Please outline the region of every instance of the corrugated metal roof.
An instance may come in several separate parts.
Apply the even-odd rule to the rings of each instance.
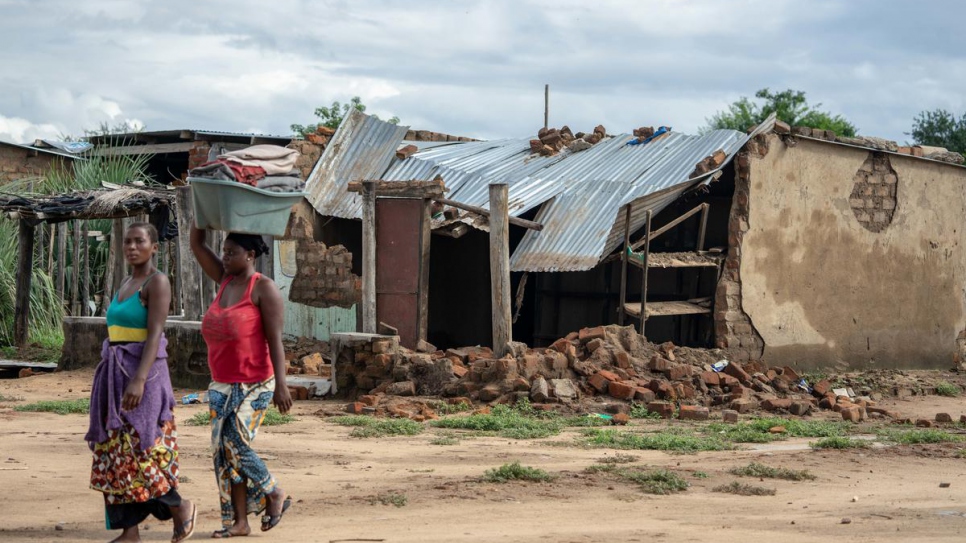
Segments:
[[[362,203],[358,194],[347,192],[346,187],[350,181],[373,180],[381,179],[390,162],[394,158],[396,149],[406,134],[408,127],[385,123],[353,109],[345,118],[310,174],[307,183],[308,200],[321,215],[345,218],[360,218]]]
[[[30,145],[21,144],[0,140],[0,145],[6,145],[23,149],[28,151],[32,151],[57,156],[74,160],[85,160],[85,157],[70,153],[54,148],[47,148],[37,147]]]
[[[357,195],[345,191],[348,181],[367,179],[399,180],[443,178],[449,191],[446,198],[488,209],[488,186],[492,183],[507,183],[510,215],[517,216],[544,204],[534,219],[544,224],[542,232],[528,231],[510,259],[513,271],[576,271],[590,269],[622,242],[624,217],[619,208],[632,202],[632,229],[642,227],[646,210],[659,211],[679,197],[685,190],[708,180],[713,171],[698,179],[687,179],[697,163],[720,148],[731,158],[749,138],[772,125],[767,121],[752,135],[730,130],[717,130],[695,137],[672,132],[645,145],[627,145],[634,137],[626,134],[611,137],[584,151],[573,153],[565,151],[548,158],[531,154],[528,139],[511,139],[483,142],[461,142],[425,148],[403,161],[396,160],[393,154],[406,132],[405,128],[374,120],[361,113],[347,117],[308,179],[309,200],[320,214],[345,218],[361,218],[361,202]]]

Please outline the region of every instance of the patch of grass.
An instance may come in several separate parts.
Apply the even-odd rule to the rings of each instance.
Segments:
[[[630,418],[641,419],[660,419],[660,415],[658,413],[649,411],[645,404],[632,403],[630,413]]]
[[[713,492],[727,493],[745,496],[770,496],[776,494],[776,490],[768,488],[740,483],[736,481],[726,485],[722,485],[712,488]]]
[[[795,481],[810,480],[815,480],[817,477],[806,470],[792,470],[785,468],[775,468],[757,462],[753,462],[745,466],[732,468],[729,472],[735,475],[747,477],[753,477],[779,479]]]
[[[396,507],[402,507],[408,504],[408,500],[407,496],[403,494],[389,493],[370,498],[370,504],[374,505],[378,503],[384,505],[392,505]]]
[[[14,411],[23,412],[48,412],[62,415],[71,414],[85,414],[89,413],[89,399],[84,398],[73,400],[64,400],[42,401],[23,405],[19,405],[14,408]]]
[[[849,433],[849,427],[842,422],[813,420],[803,420],[785,419],[777,417],[768,417],[735,424],[711,423],[706,431],[721,434],[726,440],[738,443],[763,443],[785,439],[789,437],[824,437],[841,436]],[[782,434],[770,434],[769,429],[776,426],[783,426],[787,431]]]
[[[612,424],[610,420],[591,414],[591,415],[567,417],[562,420],[562,424],[567,427],[593,427],[608,426]]]
[[[949,397],[957,397],[961,392],[961,388],[947,381],[940,381],[935,387],[937,395]]]
[[[283,414],[274,408],[269,408],[264,417],[261,426],[275,426],[290,423],[296,421],[295,417],[289,414]],[[183,422],[189,426],[206,426],[211,424],[211,412],[207,410],[197,413]]]
[[[440,436],[433,438],[430,442],[431,445],[444,446],[448,446],[457,445],[461,442],[458,438],[451,436]]]
[[[815,449],[863,449],[872,447],[870,442],[866,440],[849,438],[844,436],[833,436],[823,438],[809,445]]]
[[[600,458],[596,461],[602,464],[626,464],[636,462],[639,458],[636,456],[619,453],[615,455]]]
[[[616,471],[620,468],[615,464],[594,464],[584,469],[584,472],[592,474],[599,473],[611,473]]]
[[[668,432],[668,431],[652,434],[637,434],[612,430],[600,430],[592,429],[586,431],[587,443],[592,446],[631,450],[658,450],[685,453],[693,453],[701,451],[713,451],[730,450],[734,448],[731,444],[713,435],[698,436],[684,433]]]
[[[437,401],[430,404],[433,409],[440,415],[449,415],[469,411],[473,409],[471,404],[464,402],[460,402],[456,404],[452,404],[442,401]]]
[[[535,482],[547,482],[552,481],[554,477],[545,471],[540,469],[527,466],[522,466],[518,461],[511,464],[505,464],[500,467],[486,471],[482,479],[484,482],[499,483],[505,483],[512,480],[517,480]]]
[[[689,487],[689,483],[683,478],[675,473],[668,470],[660,470],[644,471],[627,468],[617,470],[617,475],[623,479],[633,482],[639,485],[644,492],[652,494],[659,494],[664,495],[684,491]]]
[[[367,438],[406,435],[416,435],[422,432],[424,428],[422,424],[408,419],[379,419],[374,417],[362,415],[336,417],[330,420],[336,424],[355,427],[350,433],[350,437]]]
[[[531,439],[547,437],[558,434],[564,426],[564,422],[551,414],[543,415],[529,407],[529,402],[522,402],[515,408],[502,405],[495,406],[489,414],[475,414],[467,416],[442,419],[431,422],[434,427],[454,429],[461,429],[496,433],[501,436],[516,439]]]
[[[964,449],[958,449],[954,455],[958,458],[966,458],[966,448],[962,448]]]
[[[0,402],[14,402],[25,401],[25,398],[22,396],[8,396],[0,393]]]
[[[711,476],[707,473],[703,471],[696,471],[692,473],[692,477],[699,479],[706,479],[710,477]]]
[[[928,444],[965,441],[963,436],[936,429],[913,429],[909,430],[882,430],[878,434],[880,440],[905,445]]]

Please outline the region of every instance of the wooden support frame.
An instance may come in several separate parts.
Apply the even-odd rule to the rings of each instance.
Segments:
[[[648,275],[649,246],[650,242],[654,237],[651,232],[651,227],[652,211],[647,209],[645,221],[645,234],[643,242],[643,258],[642,275],[641,298],[640,335],[645,337],[645,325],[647,318],[647,303]]]
[[[690,210],[657,230],[650,232],[650,241],[658,237],[699,212],[703,212],[702,224],[706,226],[707,214],[707,209],[710,204],[704,203]],[[632,250],[636,250],[646,242],[643,239],[636,242],[632,245]],[[700,235],[702,239],[701,242],[703,245],[703,237],[704,227],[702,227]]]
[[[176,201],[179,234],[178,238],[177,279],[180,283],[179,288],[183,310],[184,321],[195,321],[200,320],[203,313],[201,283],[201,268],[194,257],[190,247],[190,238],[189,234],[194,223],[191,189],[187,186],[177,188]]]
[[[631,213],[631,204],[627,204],[625,208],[625,219],[624,240],[622,248],[621,257],[620,305],[618,309],[618,324],[623,326],[625,319],[625,310],[624,306],[626,299],[628,252],[631,246],[630,241]]]
[[[442,179],[430,181],[389,181],[383,180],[357,181],[349,182],[346,191],[364,194],[365,183],[371,183],[376,195],[387,197],[418,198],[434,198],[443,194],[446,190]]]
[[[510,279],[509,250],[508,189],[506,184],[490,184],[489,188],[490,216],[490,259],[491,281],[492,311],[491,315],[493,350],[495,357],[500,358],[507,354],[509,343],[512,339],[512,309]]]
[[[14,324],[14,337],[15,345],[21,349],[26,346],[29,338],[29,323],[31,282],[33,267],[34,229],[27,221],[19,220],[19,232],[18,271],[16,279],[16,290]]]
[[[467,211],[489,218],[491,214],[491,210],[458,202],[444,198],[435,198],[436,202]],[[539,223],[515,217],[508,217],[508,223],[533,230],[540,231],[543,229],[543,225]]]
[[[362,246],[363,257],[362,320],[362,333],[377,334],[376,294],[376,234],[375,213],[377,190],[377,181],[363,181],[362,186],[363,209],[362,218],[362,229],[363,233]]]

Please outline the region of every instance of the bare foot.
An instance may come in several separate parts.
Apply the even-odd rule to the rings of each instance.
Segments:
[[[267,505],[266,506],[266,513],[271,516],[276,517],[280,516],[283,512],[283,506],[286,495],[285,491],[279,487],[275,487],[277,488],[270,494],[266,496]]]
[[[110,543],[141,543],[138,526],[134,526],[132,527],[123,529],[122,533],[117,538],[113,539]]]
[[[172,543],[179,543],[186,540],[192,536],[195,530],[196,518],[197,509],[191,501],[183,499],[181,505],[176,508],[172,508],[172,512],[174,527],[172,539]]]

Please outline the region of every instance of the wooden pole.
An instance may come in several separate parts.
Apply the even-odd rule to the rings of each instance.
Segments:
[[[199,321],[203,312],[201,294],[201,269],[194,257],[190,247],[190,231],[194,221],[191,191],[189,186],[177,188],[176,203],[177,207],[179,263],[178,275],[181,280],[181,296],[185,321]]]
[[[80,290],[81,310],[80,316],[90,316],[89,299],[90,301],[90,269],[89,248],[90,242],[88,221],[82,221],[82,234],[83,246],[81,252],[81,263],[83,267],[83,273]]]
[[[48,230],[48,238],[47,271],[49,277],[54,277],[54,267],[55,263],[54,254],[56,234],[55,235],[56,225],[48,224],[47,228]]]
[[[376,295],[376,226],[375,221],[376,191],[375,182],[366,180],[363,184],[363,222],[362,226],[363,234],[362,244],[363,258],[362,329],[363,333],[377,334]]]
[[[647,317],[646,311],[647,299],[648,276],[649,269],[648,265],[649,257],[649,244],[651,237],[651,223],[652,213],[650,209],[646,212],[645,227],[645,234],[643,246],[643,256],[641,296],[640,323],[640,332],[641,336],[645,336],[645,324]]]
[[[443,198],[434,198],[434,200],[442,204],[461,209],[486,217],[490,217],[490,211],[483,208]],[[543,229],[543,225],[539,223],[515,217],[509,217],[509,223],[530,229],[539,231]]]
[[[14,323],[14,335],[15,345],[21,349],[27,345],[29,334],[29,306],[33,263],[34,227],[30,226],[25,220],[19,220],[19,229],[18,273],[16,279],[16,291]]]
[[[549,124],[549,84],[545,84],[545,94],[544,98],[545,98],[544,121],[544,128],[548,128]]]
[[[66,266],[66,252],[67,222],[62,222],[57,224],[57,288],[57,293],[61,304],[65,306],[66,298],[66,286],[65,282]]]
[[[114,261],[120,256],[115,253],[114,233],[113,222],[110,236],[107,238],[108,242],[108,254],[106,263],[102,293],[101,304],[97,311],[98,316],[103,316],[113,297],[114,273],[115,266]]]
[[[128,219],[115,219],[112,223],[112,246],[115,253],[112,289],[112,294],[118,292],[122,281],[126,274],[126,270],[123,245],[124,245],[124,233],[129,222],[132,222]]]
[[[700,225],[697,242],[697,251],[703,251],[704,249],[706,232],[709,212],[709,203],[703,203],[700,220]]]
[[[491,276],[493,353],[498,358],[507,354],[508,345],[512,338],[512,317],[509,254],[508,188],[506,184],[490,184],[489,189],[490,213],[490,266]]]
[[[625,321],[625,311],[628,261],[628,251],[630,247],[631,208],[631,204],[627,204],[625,208],[625,218],[624,241],[621,256],[621,275],[618,323],[619,325],[623,326]]]
[[[71,316],[80,316],[80,295],[79,291],[81,268],[83,264],[80,258],[81,250],[81,235],[80,226],[76,220],[71,223],[73,238],[72,269],[71,278]]]

